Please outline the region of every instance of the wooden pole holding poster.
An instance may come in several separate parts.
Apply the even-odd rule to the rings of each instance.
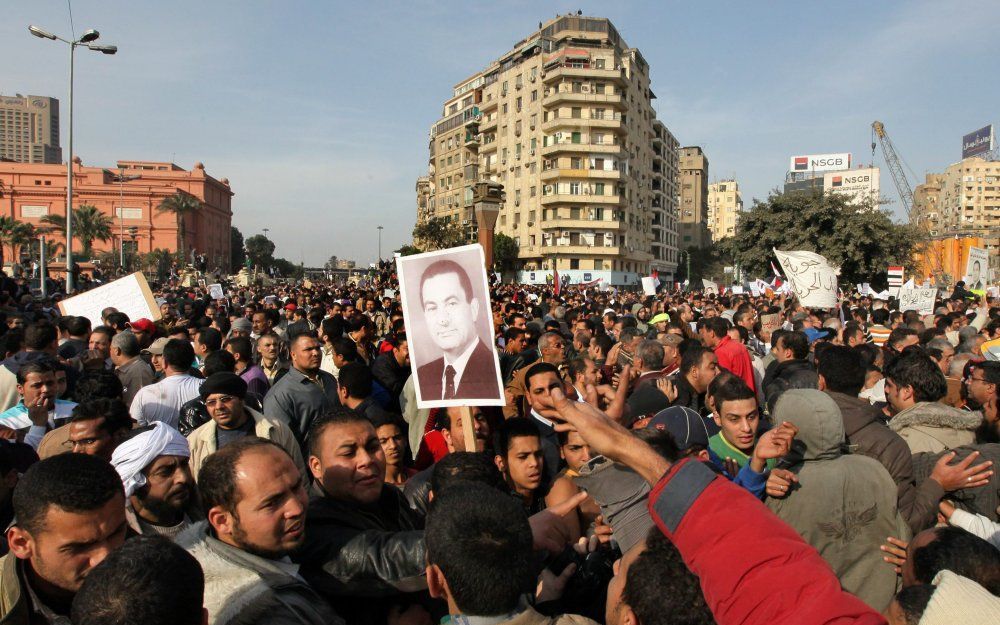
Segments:
[[[469,406],[460,406],[460,416],[463,432],[463,438],[466,452],[476,452],[476,438],[471,409]]]

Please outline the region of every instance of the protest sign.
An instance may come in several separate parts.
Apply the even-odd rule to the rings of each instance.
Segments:
[[[791,284],[791,289],[804,307],[831,308],[837,306],[838,300],[837,292],[838,288],[837,279],[839,268],[833,266],[821,255],[806,251],[780,251],[774,248],[775,253],[787,279]]]
[[[734,294],[743,294],[744,292],[744,287],[740,285],[734,285],[731,289],[731,293]]]
[[[104,308],[112,307],[128,316],[130,320],[145,318],[155,321],[161,318],[159,308],[142,272],[136,272],[107,284],[66,299],[58,303],[61,314],[84,317],[90,320],[92,326],[102,325],[101,312]]]
[[[922,315],[933,314],[937,291],[935,288],[928,288],[902,287],[899,292],[899,310],[903,312],[911,310],[917,311]]]
[[[482,247],[476,244],[397,258],[400,292],[411,360],[418,408],[482,405],[502,406],[505,402],[497,354],[493,346],[493,331],[489,290]]]
[[[209,285],[209,289],[210,297],[215,300],[224,299],[225,297],[224,291],[221,284],[216,283]]]
[[[759,316],[763,331],[773,332],[782,326],[781,318],[779,313],[772,313]]]
[[[384,289],[383,294],[383,298],[390,298],[390,299],[395,297],[395,290],[391,289]]]
[[[968,256],[966,270],[966,289],[973,291],[980,291],[984,290],[988,279],[988,254],[987,250],[982,248],[970,247],[968,251]]]
[[[652,277],[641,277],[642,288],[645,296],[655,296],[656,292],[657,280]]]
[[[706,295],[711,294],[719,295],[718,286],[714,282],[707,280],[703,279],[703,290]]]

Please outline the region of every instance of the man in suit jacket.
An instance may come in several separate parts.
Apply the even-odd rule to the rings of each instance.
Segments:
[[[470,279],[460,264],[450,260],[441,260],[431,264],[423,273],[420,283],[420,294],[425,323],[434,343],[444,353],[441,357],[419,367],[418,377],[421,399],[428,400],[473,399],[498,399],[502,397],[499,386],[495,353],[477,336],[476,323],[480,314],[480,302],[475,299]]]

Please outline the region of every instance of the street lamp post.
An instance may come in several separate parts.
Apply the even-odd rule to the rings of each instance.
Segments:
[[[69,117],[68,130],[67,183],[66,234],[66,293],[72,293],[74,289],[72,269],[73,262],[72,245],[73,234],[72,225],[73,217],[72,213],[73,201],[72,189],[73,177],[73,120],[74,68],[75,50],[77,46],[82,46],[94,51],[110,55],[117,53],[117,47],[112,45],[102,46],[91,43],[99,38],[100,34],[97,30],[92,29],[86,30],[78,40],[68,40],[43,30],[31,24],[28,31],[33,35],[39,38],[62,41],[70,46],[69,98],[68,105]]]
[[[383,226],[377,226],[378,234],[378,257],[381,262],[382,259],[382,234]]]

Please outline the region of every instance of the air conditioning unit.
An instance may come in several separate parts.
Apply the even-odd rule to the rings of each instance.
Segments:
[[[541,71],[539,74],[541,78],[544,78],[546,75],[545,71]]]
[[[535,129],[536,125],[533,123],[532,122],[529,126],[530,129],[533,130]]]
[[[501,160],[501,165],[506,165],[507,161],[507,159],[505,158]]]
[[[582,85],[582,92],[585,93],[589,93],[590,91],[590,86],[586,84]]]
[[[533,75],[529,77],[529,81],[533,83],[536,81],[536,77]]]
[[[530,149],[529,152],[530,157],[535,155],[535,149]]]

